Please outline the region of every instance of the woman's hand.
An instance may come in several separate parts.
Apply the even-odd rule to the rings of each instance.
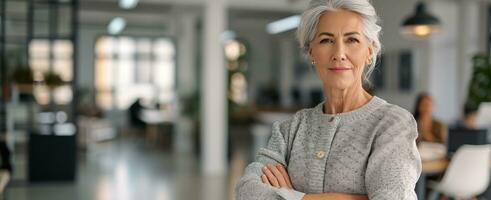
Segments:
[[[269,164],[262,168],[263,173],[262,177],[261,175],[262,182],[271,186],[279,188],[284,188],[293,189],[289,176],[285,168],[280,164],[279,164],[275,166],[271,164]]]

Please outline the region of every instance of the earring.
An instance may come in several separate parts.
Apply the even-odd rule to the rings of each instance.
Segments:
[[[313,65],[317,64],[316,63],[315,60],[312,60],[311,63]]]
[[[368,61],[368,65],[372,64],[372,58],[369,58]]]

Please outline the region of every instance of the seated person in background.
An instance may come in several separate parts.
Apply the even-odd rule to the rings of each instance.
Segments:
[[[140,129],[145,127],[145,122],[143,122],[140,118],[140,113],[144,108],[144,107],[141,102],[142,100],[143,99],[139,98],[129,107],[128,112],[130,120],[131,126],[135,128],[140,128]]]
[[[455,128],[471,129],[475,129],[476,127],[477,109],[477,108],[468,104],[467,103],[464,107],[463,114],[463,119],[459,120],[456,124]]]
[[[429,142],[440,143],[445,144],[447,137],[447,126],[441,122],[433,118],[432,113],[433,109],[433,105],[431,97],[425,93],[421,93],[418,97],[416,102],[414,114],[414,118],[416,119],[418,128],[419,135],[417,139],[417,143],[424,141]]]
[[[0,197],[5,194],[5,189],[7,185],[10,181],[12,172],[11,153],[8,147],[7,146],[6,139],[6,135],[2,134],[0,137],[0,157],[1,161],[0,166]]]

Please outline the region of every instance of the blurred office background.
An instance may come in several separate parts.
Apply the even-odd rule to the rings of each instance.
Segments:
[[[0,159],[0,198],[17,200],[58,199],[90,199],[101,200],[160,199],[167,200],[208,199],[218,200],[233,199],[235,184],[247,164],[253,160],[256,150],[267,143],[272,122],[286,119],[297,110],[318,104],[323,100],[322,86],[308,60],[301,52],[295,39],[295,29],[300,12],[307,7],[308,0],[8,0],[0,0]],[[487,130],[490,126],[491,78],[489,59],[491,39],[491,0],[371,0],[381,18],[383,51],[368,90],[374,94],[411,111],[415,109],[416,97],[423,91],[431,96],[434,117],[447,127],[448,141],[441,143],[424,142],[421,149],[424,153],[423,174],[417,188],[419,199],[426,199],[433,190],[427,187],[426,178],[440,181],[452,159],[447,153],[454,153],[464,144],[488,144]],[[437,27],[406,28],[401,25],[415,13],[417,5],[422,2],[426,5],[426,11],[438,19]],[[471,127],[455,128],[463,119],[466,105],[475,115]],[[487,189],[473,196],[491,199]],[[473,170],[463,167],[460,174]]]

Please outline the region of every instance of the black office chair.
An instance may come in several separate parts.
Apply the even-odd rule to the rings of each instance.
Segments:
[[[487,139],[487,134],[488,134],[486,129],[477,129],[457,128],[450,128],[449,131],[448,135],[447,150],[447,154],[448,156],[452,156],[461,146],[467,144],[474,145],[478,145],[489,144],[488,140]]]

